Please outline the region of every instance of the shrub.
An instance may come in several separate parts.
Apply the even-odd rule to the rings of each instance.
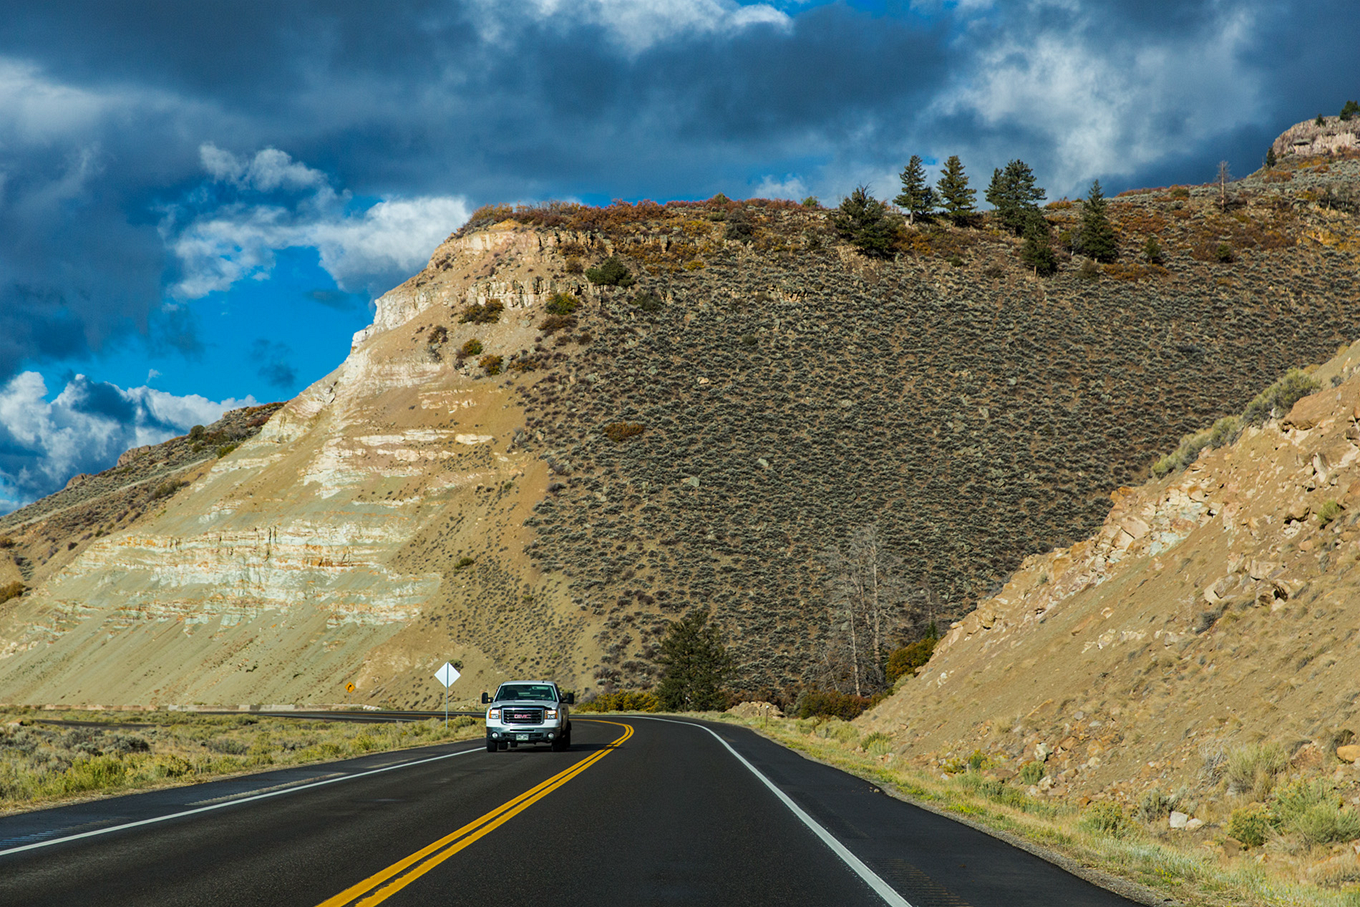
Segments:
[[[539,326],[539,330],[546,335],[550,335],[560,330],[569,329],[576,325],[576,319],[568,315],[555,314],[547,316]]]
[[[22,581],[13,581],[0,587],[0,604],[21,596],[27,591],[27,587]]]
[[[1316,515],[1318,522],[1320,528],[1328,525],[1342,513],[1343,509],[1339,502],[1335,500],[1328,500],[1321,506]]]
[[[0,537],[0,550],[9,549],[13,548],[16,544],[13,538],[9,536]]]
[[[750,242],[754,234],[754,225],[750,215],[744,207],[738,207],[733,210],[727,219],[724,234],[725,239],[746,243]]]
[[[1161,265],[1164,261],[1164,254],[1160,244],[1155,236],[1149,236],[1145,244],[1144,251],[1146,260],[1151,264]]]
[[[1166,795],[1156,788],[1145,793],[1139,804],[1137,811],[1137,817],[1145,823],[1154,823],[1168,816],[1176,802],[1176,797]]]
[[[1301,371],[1294,369],[1253,399],[1242,414],[1242,422],[1252,425],[1260,425],[1269,419],[1278,418],[1286,414],[1299,399],[1312,393],[1320,388],[1320,384]]]
[[[597,695],[578,707],[578,712],[656,712],[660,710],[660,702],[654,694],[648,691],[625,691]]]
[[[1227,779],[1229,793],[1247,794],[1258,800],[1264,799],[1272,790],[1276,776],[1286,767],[1287,759],[1282,747],[1275,743],[1260,743],[1238,747],[1229,753],[1225,772]]]
[[[557,315],[571,315],[580,307],[580,300],[573,295],[565,292],[558,292],[553,295],[545,306],[545,310],[550,314]]]
[[[503,361],[503,357],[498,355],[486,355],[479,358],[479,366],[485,370],[488,375],[494,376],[501,373]]]
[[[928,663],[938,640],[932,635],[895,650],[889,655],[885,668],[885,675],[888,683],[892,684],[899,678],[914,671]]]
[[[1271,813],[1263,804],[1253,803],[1233,811],[1227,824],[1227,834],[1244,844],[1252,847],[1261,846],[1274,831]]]
[[[617,443],[642,433],[646,428],[639,423],[617,422],[604,427],[603,432],[611,441]]]
[[[1358,115],[1360,115],[1360,103],[1354,100],[1347,100],[1341,109],[1339,119],[1343,121],[1348,121]]]
[[[874,732],[860,741],[860,749],[872,755],[885,755],[891,750],[892,738],[883,732]]]
[[[842,693],[832,690],[809,689],[800,693],[794,704],[793,713],[796,717],[805,719],[817,717],[838,718],[848,721],[856,717],[868,708],[880,701],[882,697],[866,697]]]
[[[662,306],[662,302],[659,296],[651,290],[640,292],[634,299],[632,304],[646,313],[654,313],[660,310]]]
[[[1298,835],[1311,846],[1360,838],[1360,815],[1345,807],[1330,781],[1319,778],[1297,780],[1275,791],[1270,811],[1276,825],[1281,831]]]
[[[234,442],[226,444],[217,447],[216,454],[219,459],[229,454],[237,448],[238,444]]]
[[[1043,762],[1036,761],[1031,761],[1022,765],[1018,776],[1022,783],[1029,785],[1037,784],[1044,776],[1046,772],[1046,768]]]
[[[175,480],[171,479],[159,484],[153,491],[151,495],[152,500],[158,500],[170,497],[176,492],[182,488],[187,486],[188,482],[180,480]]]
[[[1123,838],[1132,832],[1133,826],[1120,803],[1101,801],[1092,804],[1085,812],[1079,822],[1080,827],[1091,832],[1115,838]]]
[[[590,282],[599,285],[628,287],[632,285],[635,281],[631,273],[621,259],[616,256],[610,256],[598,267],[587,269],[584,274]]]
[[[1226,242],[1221,242],[1215,247],[1214,254],[1215,260],[1221,263],[1232,263],[1235,259],[1235,254],[1231,245]]]
[[[1097,281],[1100,277],[1100,270],[1094,260],[1088,259],[1083,261],[1077,272],[1077,276],[1084,281]]]
[[[474,303],[465,309],[460,318],[460,323],[489,324],[498,322],[505,305],[499,300],[489,300],[485,303]]]
[[[473,338],[464,343],[460,348],[458,352],[458,358],[461,359],[480,355],[483,351],[483,345],[480,340]]]
[[[454,568],[455,571],[460,571],[472,566],[476,561],[472,558],[467,556],[463,556],[455,563]]]
[[[431,328],[427,337],[427,344],[431,346],[436,346],[447,342],[448,332],[446,327],[441,324]]]

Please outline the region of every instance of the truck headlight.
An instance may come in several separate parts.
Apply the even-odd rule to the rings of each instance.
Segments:
[[[556,719],[558,716],[558,709],[547,708],[544,714],[545,719]]]
[[[493,708],[488,710],[487,717],[488,720],[500,720],[501,708]]]

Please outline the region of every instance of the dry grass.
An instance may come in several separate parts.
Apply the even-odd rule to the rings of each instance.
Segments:
[[[29,709],[3,709],[0,718],[0,812],[15,812],[52,806],[64,801],[161,787],[187,785],[229,775],[248,773],[283,766],[306,764],[481,736],[481,720],[464,716],[450,720],[446,729],[442,720],[383,724],[273,718],[250,715],[202,715],[190,713],[159,713],[39,712]],[[34,719],[97,722],[99,727],[46,724]]]
[[[1148,825],[1130,815],[1114,823],[1101,810],[1101,800],[1086,807],[1030,795],[1019,781],[1003,782],[966,769],[947,777],[922,771],[878,745],[877,734],[861,740],[858,728],[844,722],[753,718],[709,714],[704,717],[748,726],[801,753],[891,789],[908,800],[984,828],[1020,837],[1085,867],[1142,885],[1162,898],[1208,907],[1351,907],[1360,906],[1360,872],[1351,845],[1274,847],[1267,852],[1252,849],[1232,857],[1216,847],[1222,835],[1209,839],[1184,833],[1172,835],[1163,830],[1164,818]]]

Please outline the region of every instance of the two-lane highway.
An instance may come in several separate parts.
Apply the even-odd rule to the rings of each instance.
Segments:
[[[1131,903],[989,836],[886,796],[866,782],[801,757],[744,729],[659,718],[573,718],[573,749],[560,754],[538,746],[488,754],[479,741],[273,772],[188,788],[114,798],[0,819],[0,904],[5,905],[385,905],[561,903],[602,905],[743,904],[911,905],[917,907],[1062,904],[1077,907],[1112,907]]]

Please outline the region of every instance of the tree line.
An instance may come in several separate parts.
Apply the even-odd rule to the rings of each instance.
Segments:
[[[1041,276],[1056,272],[1058,261],[1053,245],[1052,227],[1038,206],[1047,197],[1030,167],[1016,158],[994,172],[983,198],[992,206],[994,220],[1022,239],[1021,258]],[[947,158],[937,182],[930,185],[922,157],[913,155],[900,174],[901,192],[892,200],[911,226],[943,219],[959,227],[977,226],[982,218],[976,206],[976,190],[971,187],[963,164],[956,154]],[[869,257],[884,257],[892,253],[899,226],[898,215],[884,202],[872,197],[867,186],[857,186],[832,214],[832,224],[837,233]],[[1072,250],[1100,262],[1113,262],[1118,256],[1116,235],[1107,213],[1104,193],[1096,179],[1082,203],[1080,224],[1071,242]]]

